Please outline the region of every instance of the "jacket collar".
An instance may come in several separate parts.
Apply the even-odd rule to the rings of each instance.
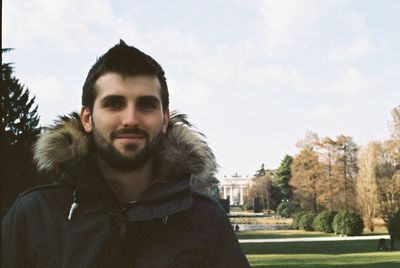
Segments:
[[[204,139],[204,135],[194,130],[192,125],[187,120],[185,115],[172,113],[171,117],[170,124],[167,130],[167,134],[163,137],[159,151],[155,158],[155,166],[154,179],[159,181],[172,182],[186,179],[189,175],[195,178],[198,184],[209,178],[216,172],[217,166],[214,155]],[[39,171],[45,173],[55,173],[59,175],[69,167],[90,153],[90,135],[84,132],[78,113],[72,113],[68,116],[62,116],[51,126],[47,128],[39,137],[34,146],[34,159]]]
[[[117,200],[108,186],[101,172],[94,155],[89,154],[84,156],[68,167],[63,173],[60,180],[68,183],[77,189],[81,193],[86,193],[105,196],[112,195],[113,199]],[[148,189],[138,201],[139,202],[151,202],[170,198],[170,197],[186,191],[190,190],[190,178],[173,181],[163,181],[155,180]]]

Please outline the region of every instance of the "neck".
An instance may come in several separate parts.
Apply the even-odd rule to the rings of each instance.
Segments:
[[[126,203],[138,200],[143,193],[147,190],[152,183],[152,170],[153,162],[151,159],[145,163],[142,167],[132,171],[125,171],[117,170],[111,167],[105,160],[98,156],[97,158],[100,169],[107,183],[111,189],[117,197],[120,202]]]

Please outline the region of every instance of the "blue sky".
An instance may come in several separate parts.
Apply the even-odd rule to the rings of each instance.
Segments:
[[[309,129],[323,136],[351,135],[360,146],[370,141],[387,139],[389,135],[388,127],[391,109],[400,104],[400,33],[397,28],[400,23],[400,1],[346,0],[300,0],[260,1],[253,0],[187,1],[34,0],[4,0],[3,5],[3,46],[16,49],[6,55],[5,62],[14,62],[17,76],[36,95],[42,125],[50,124],[58,115],[79,110],[82,84],[89,69],[96,59],[121,38],[157,59],[165,69],[170,89],[171,109],[190,115],[189,119],[206,135],[220,165],[219,178],[237,173],[251,176],[264,162],[267,168],[276,168],[285,154],[295,155],[298,151],[295,145]]]

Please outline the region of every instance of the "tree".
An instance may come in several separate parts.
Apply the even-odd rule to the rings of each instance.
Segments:
[[[390,235],[391,240],[391,244],[390,249],[395,249],[394,246],[394,244],[395,240],[399,241],[400,239],[400,210],[390,217],[388,224],[388,228],[387,228]]]
[[[278,168],[275,172],[273,178],[273,186],[276,187],[277,191],[277,197],[276,195],[275,199],[280,202],[282,200],[288,200],[292,198],[292,191],[291,187],[289,183],[292,176],[291,170],[291,166],[293,162],[293,157],[288,155],[285,155],[285,156],[281,162],[280,166]]]
[[[362,215],[364,221],[367,227],[370,231],[374,231],[374,222],[373,220],[376,216],[378,207],[377,206],[377,181],[375,172],[377,167],[377,156],[379,149],[379,143],[372,142],[365,146],[360,148],[358,155],[358,166],[359,168],[356,181],[356,191],[357,201],[358,207]]]
[[[380,144],[377,156],[377,161],[375,174],[377,181],[377,188],[380,213],[385,222],[388,223],[390,218],[400,209],[400,149],[396,140],[389,140]]]
[[[13,68],[11,63],[2,63],[1,86],[1,100],[0,104],[1,118],[1,140],[2,152],[0,160],[1,162],[1,173],[2,177],[1,182],[3,191],[2,194],[2,215],[15,198],[18,193],[36,184],[35,168],[33,167],[31,146],[40,130],[38,127],[39,120],[38,111],[38,107],[35,103],[35,97],[30,98],[28,89],[23,86],[13,74]],[[8,51],[11,49],[2,49],[2,54]]]
[[[337,209],[355,209],[352,205],[351,199],[354,194],[354,181],[358,170],[357,163],[357,152],[358,148],[352,137],[348,136],[341,135],[336,138],[337,150],[337,154],[335,163],[336,173],[335,175],[341,187],[340,192],[344,195],[342,200]]]
[[[315,150],[315,147],[318,142],[318,136],[313,133],[307,133],[306,138],[297,144],[302,150],[293,158],[293,162],[291,166],[291,170],[292,178],[290,184],[293,190],[294,199],[299,203],[303,210],[317,212],[322,208],[320,205],[320,195],[322,187],[324,186],[321,165],[319,160],[319,156]]]
[[[392,115],[392,121],[390,125],[391,135],[392,139],[395,140],[400,141],[400,105],[393,109],[391,113]]]
[[[272,176],[268,174],[265,175],[260,177],[253,177],[251,185],[245,197],[245,204],[248,206],[252,206],[253,199],[257,197],[261,198],[264,209],[272,209],[276,208],[277,204],[274,204],[272,198]]]
[[[324,137],[319,141],[318,146],[318,152],[324,179],[326,181],[325,186],[325,190],[321,196],[321,201],[327,209],[332,209],[336,208],[337,200],[339,195],[340,197],[340,192],[337,186],[338,186],[337,179],[335,175],[335,164],[334,166],[336,155],[337,147],[337,143],[329,137]]]

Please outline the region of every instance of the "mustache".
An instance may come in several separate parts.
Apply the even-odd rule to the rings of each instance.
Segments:
[[[140,135],[146,138],[147,140],[149,137],[149,136],[148,132],[142,129],[138,128],[122,128],[122,129],[111,132],[110,137],[112,141],[114,139],[120,135],[127,134],[131,134]]]

